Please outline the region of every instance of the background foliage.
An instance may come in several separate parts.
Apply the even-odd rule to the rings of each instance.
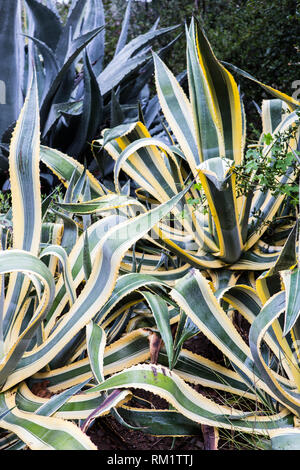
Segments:
[[[295,91],[292,87],[292,83],[299,79],[299,26],[300,14],[297,10],[298,0],[293,0],[155,0],[150,3],[134,2],[130,33],[133,37],[151,26],[159,15],[161,27],[188,21],[193,13],[201,21],[215,53],[219,59],[229,62],[253,75],[261,81],[285,92],[290,95]],[[113,43],[106,49],[113,51],[119,33],[124,12],[127,2],[123,0],[103,0],[107,12],[110,8],[112,19],[108,25],[107,41]],[[186,69],[185,50],[185,39],[183,35],[177,47],[169,53],[166,63],[176,75]],[[246,102],[247,112],[255,113],[254,108],[251,104],[253,99],[260,107],[262,99],[268,96],[263,95],[260,88],[237,77],[243,91],[247,90]]]

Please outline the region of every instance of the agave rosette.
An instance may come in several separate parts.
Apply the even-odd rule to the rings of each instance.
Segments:
[[[187,69],[189,89],[189,100],[171,72],[159,57],[154,54],[156,88],[161,107],[169,127],[169,136],[172,141],[171,146],[151,136],[145,125],[141,122],[104,131],[103,138],[99,141],[115,161],[114,173],[116,191],[120,192],[119,174],[121,169],[126,172],[135,183],[137,198],[142,202],[164,203],[182,189],[188,180],[197,183],[190,188],[181,204],[185,208],[174,208],[172,212],[176,221],[167,227],[162,226],[155,241],[188,264],[200,269],[226,268],[232,270],[265,270],[273,265],[292,226],[287,227],[278,234],[278,243],[274,246],[265,246],[261,239],[273,217],[282,209],[286,194],[276,195],[259,187],[241,196],[237,189],[237,178],[235,168],[243,164],[245,149],[246,122],[244,110],[238,87],[232,75],[215,56],[205,35],[194,20],[186,31],[187,45]],[[262,111],[263,134],[282,135],[293,128],[288,144],[292,152],[298,148],[298,102],[283,93],[270,89],[277,95],[275,100],[264,100]],[[293,164],[277,181],[278,185],[295,182],[298,172]],[[263,158],[272,153],[276,137],[267,145],[261,138],[259,145],[263,145]],[[208,207],[203,211],[203,199]]]

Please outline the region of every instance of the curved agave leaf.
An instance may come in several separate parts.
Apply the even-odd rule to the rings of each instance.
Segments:
[[[130,391],[115,390],[110,394],[106,395],[105,399],[101,405],[94,410],[88,417],[82,425],[81,428],[84,431],[86,431],[91,423],[95,418],[103,415],[111,411],[112,414],[119,417],[117,412],[116,407],[127,402],[131,397],[132,395]],[[121,416],[120,418],[123,422]]]
[[[246,432],[254,432],[258,434],[268,434],[271,430],[286,427],[285,423],[291,419],[286,411],[275,415],[259,417],[255,415],[245,417],[242,411],[216,404],[209,399],[197,393],[173,372],[161,366],[149,365],[142,364],[132,367],[114,375],[107,379],[101,384],[86,391],[87,395],[93,391],[102,391],[128,387],[137,388],[141,388],[157,394],[168,401],[173,407],[187,418],[198,423],[231,429],[233,425],[235,429]]]
[[[60,22],[59,17],[50,9],[41,3],[35,0],[26,0],[26,3],[34,20],[33,24],[34,28],[34,36],[38,39],[46,44],[54,51],[62,31],[62,26]]]
[[[40,40],[35,37],[32,37],[28,35],[24,36],[28,38],[33,41],[39,50],[43,57],[44,67],[47,73],[43,72],[43,76],[44,80],[43,81],[42,86],[38,82],[39,90],[39,101],[42,103],[49,88],[51,84],[59,70],[57,63],[56,58],[52,50],[47,44]],[[40,63],[40,59],[38,56],[35,62],[36,67]]]
[[[139,203],[136,199],[128,197],[128,196],[111,193],[111,194],[85,201],[81,203],[56,203],[60,208],[65,210],[74,214],[92,214],[99,213],[103,211],[113,210],[112,209],[125,207],[129,205],[134,205],[143,210],[143,212],[146,210],[143,205]]]
[[[5,344],[6,353],[0,366],[0,382],[2,386],[9,375],[16,367],[27,347],[29,342],[37,328],[45,317],[49,309],[54,298],[55,287],[53,278],[48,268],[35,256],[27,252],[20,250],[12,249],[0,253],[0,258],[1,262],[0,269],[0,274],[12,272],[23,272],[30,276],[38,292],[40,288],[39,281],[44,284],[44,291],[34,315],[30,320],[20,335],[16,336],[12,333],[6,337]],[[18,327],[17,332],[19,332],[20,324],[23,318],[19,315],[16,321]]]
[[[294,414],[299,415],[300,396],[299,392],[293,392],[285,388],[283,384],[279,383],[273,372],[267,366],[261,354],[260,348],[263,336],[267,330],[285,309],[285,292],[280,292],[273,296],[264,306],[260,313],[252,324],[249,335],[249,342],[254,361],[264,381],[272,391],[274,396],[288,408],[294,412]],[[288,358],[291,362],[290,367],[298,389],[300,384],[299,379],[299,367],[292,354]]]
[[[119,277],[109,299],[101,309],[95,318],[95,322],[99,323],[103,321],[116,305],[132,292],[137,290],[142,287],[152,287],[156,286],[163,287],[169,287],[167,283],[163,283],[163,282],[150,275],[146,275],[134,273],[130,274],[123,275]]]
[[[56,418],[36,415],[18,410],[15,406],[15,402],[14,395],[10,394],[0,394],[1,411],[7,411],[7,413],[0,421],[1,428],[3,428],[13,432],[33,450],[97,450],[96,446],[89,439],[77,426],[70,422]]]
[[[252,270],[259,271],[269,269],[274,265],[278,258],[278,253],[266,253],[268,254],[262,252],[258,249],[253,248],[252,250],[247,251],[243,253],[238,261],[230,266],[227,267],[232,270],[242,270],[240,271],[248,270]]]
[[[86,382],[90,381],[90,378],[83,383],[76,385],[65,391],[48,399],[34,395],[24,383],[19,387],[15,398],[16,404],[19,410],[39,416],[41,412],[53,414],[53,417],[60,420],[87,419],[97,408],[97,416],[107,414],[113,406],[119,406],[130,399],[132,394],[126,390],[122,390],[120,394],[115,394],[114,398],[109,403],[105,401],[105,397],[103,393],[93,393],[88,396],[82,392],[75,394],[76,390],[80,390]]]
[[[39,174],[39,123],[38,98],[36,78],[34,73],[31,85],[11,140],[9,159],[9,165],[12,199],[13,241],[13,248],[30,251],[33,255],[38,255],[41,233],[41,200]],[[29,280],[24,278],[23,274],[12,274],[10,277],[4,307],[4,336],[8,335],[16,319],[17,314],[29,286]]]

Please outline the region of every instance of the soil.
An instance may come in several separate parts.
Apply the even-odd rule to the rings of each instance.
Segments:
[[[112,417],[105,417],[101,419],[97,419],[93,426],[87,433],[95,444],[99,450],[203,450],[203,441],[202,436],[187,436],[179,438],[176,438],[173,446],[173,437],[160,437],[148,435],[145,434],[140,431],[128,429],[122,426]]]

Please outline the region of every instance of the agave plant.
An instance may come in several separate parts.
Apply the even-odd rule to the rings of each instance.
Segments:
[[[158,394],[170,403],[170,410],[154,410],[126,405],[118,406],[118,414],[132,426],[143,427],[143,432],[160,435],[199,435],[201,425],[214,427],[233,430],[270,439],[273,449],[299,449],[299,326],[298,271],[296,251],[297,226],[281,227],[276,244],[268,254],[260,238],[267,228],[263,223],[259,228],[254,215],[260,209],[261,219],[270,220],[279,209],[283,215],[288,210],[282,206],[285,196],[276,197],[269,191],[258,190],[239,199],[237,194],[234,168],[243,163],[245,134],[243,109],[236,84],[232,76],[215,58],[203,33],[193,23],[187,33],[188,47],[188,71],[191,102],[186,97],[171,73],[159,58],[155,57],[156,77],[159,98],[170,127],[170,136],[175,142],[170,146],[151,136],[142,122],[106,131],[99,144],[104,146],[115,160],[115,187],[121,199],[129,188],[122,188],[119,181],[120,168],[124,169],[135,183],[137,201],[148,208],[151,203],[164,204],[185,187],[190,172],[201,184],[189,188],[185,196],[187,216],[180,218],[184,204],[173,206],[171,225],[162,224],[136,244],[136,248],[124,257],[122,272],[135,271],[119,278],[110,298],[100,311],[96,322],[109,313],[116,319],[110,333],[125,334],[120,340],[126,342],[129,335],[135,335],[136,343],[130,351],[130,358],[145,354],[138,365],[131,366],[128,355],[126,369],[110,376],[87,392],[139,388]],[[297,157],[297,102],[276,90],[270,90],[278,98],[274,101],[265,101],[263,107],[263,132],[275,136],[294,126],[287,145]],[[201,331],[228,358],[221,365],[183,348],[184,342]],[[101,208],[101,202],[96,198],[85,202],[60,204],[60,208],[73,213],[89,215]],[[216,389],[227,394],[223,405],[196,391],[196,385]],[[54,386],[58,378],[68,380],[72,368],[67,366],[57,373],[43,373],[39,376]],[[237,312],[250,324],[248,342],[238,331],[234,320]],[[208,214],[192,209],[188,198],[203,200],[203,191],[208,205]],[[261,139],[264,157],[271,154],[270,170],[275,158],[273,137],[271,143]],[[164,346],[160,349],[145,337],[145,329],[161,336]],[[296,180],[297,171],[293,164],[277,183]],[[20,399],[29,408],[30,397],[25,393]],[[184,260],[186,264],[178,264],[175,255]],[[287,108],[291,110],[282,117],[282,110]],[[244,270],[253,270],[247,276]]]
[[[67,187],[65,203],[97,196],[102,200],[104,209],[110,209],[137,202],[123,199],[116,195],[105,195],[99,184],[81,164],[60,152],[44,147],[40,151],[38,94],[37,79],[34,73],[29,91],[14,131],[10,147],[9,164],[12,199],[12,209],[1,217],[1,240],[0,263],[1,285],[1,363],[0,367],[1,399],[0,423],[2,448],[17,449],[27,446],[32,449],[96,449],[94,445],[82,430],[74,423],[87,418],[96,408],[96,416],[104,413],[130,398],[131,391],[114,393],[112,398],[97,392],[87,397],[85,389],[99,382],[103,374],[102,363],[104,356],[107,371],[113,372],[122,369],[124,351],[136,344],[136,333],[116,342],[108,349],[104,349],[105,327],[110,329],[115,317],[102,319],[98,326],[93,320],[109,298],[117,279],[122,258],[131,245],[146,234],[178,202],[182,195],[176,196],[174,200],[149,212],[145,211],[137,218],[128,218],[115,214],[83,219],[82,223],[64,212],[53,210],[52,215],[57,215],[53,223],[48,217],[51,196],[41,201],[39,173],[40,152],[44,161],[63,179]],[[62,371],[61,366],[80,368],[80,373],[70,374],[68,384],[64,379],[56,381],[57,389],[47,390],[47,383],[39,380],[39,373]],[[24,412],[17,403],[20,390],[28,389],[35,403],[39,403],[39,397],[32,392],[38,390],[36,382],[43,391],[43,404],[32,412]],[[134,364],[146,355],[143,351],[128,362]],[[83,381],[81,373],[85,368],[85,377]],[[144,330],[144,337],[150,333]],[[91,360],[82,359],[87,355]],[[105,321],[104,328],[99,325]]]
[[[185,96],[172,75],[157,56],[155,60],[159,99],[172,128],[169,135],[175,142],[170,146],[151,136],[142,122],[126,125],[106,132],[101,142],[117,161],[115,168],[116,194],[107,190],[79,163],[61,152],[39,144],[38,90],[35,76],[12,138],[9,159],[13,208],[1,220],[1,330],[2,358],[0,366],[2,448],[83,449],[95,448],[84,433],[92,419],[110,412],[124,425],[158,435],[191,435],[200,433],[200,424],[270,437],[273,448],[300,448],[298,424],[299,411],[298,294],[299,270],[295,269],[297,227],[284,229],[275,253],[264,254],[259,240],[265,227],[258,233],[248,217],[259,207],[266,221],[276,213],[283,201],[261,191],[239,201],[235,189],[235,169],[243,160],[244,119],[237,88],[232,76],[214,57],[205,37],[193,22],[188,33],[190,102]],[[64,197],[51,212],[59,219],[46,222],[51,196],[41,204],[38,170],[39,157],[68,186]],[[183,349],[183,342],[202,331],[228,359],[221,365]],[[160,395],[170,403],[170,410],[155,410],[131,406],[135,388],[141,388]],[[292,111],[283,120],[274,113],[273,101],[264,105],[264,128],[283,132],[297,123],[296,111]],[[194,385],[215,388],[234,397],[235,403],[246,397],[248,407],[221,405],[197,392]],[[251,324],[248,345],[237,330],[228,306],[241,314]],[[137,198],[131,197],[129,184],[122,188],[118,178],[121,167],[137,182]],[[188,200],[203,200],[203,193],[208,205],[208,214],[195,210]],[[255,281],[255,276],[241,274],[244,269],[267,270]],[[201,187],[187,184],[190,171],[195,182],[200,174]],[[292,166],[282,180],[295,180],[296,172]],[[171,224],[158,223],[170,210],[172,214]],[[279,95],[290,108],[298,104],[285,95]],[[264,153],[273,155],[274,145],[265,143]],[[294,152],[297,144],[294,132],[288,144]],[[245,281],[236,285],[236,269]],[[141,215],[127,219],[128,214],[135,214],[138,209]],[[283,249],[281,240],[289,236]],[[42,387],[43,395],[33,392]],[[79,421],[81,428],[69,421]],[[149,211],[151,202],[157,206]]]
[[[246,270],[263,271],[273,265],[292,226],[290,224],[277,246],[269,246],[261,240],[275,214],[284,212],[283,206],[287,194],[276,195],[266,188],[253,184],[250,190],[241,194],[237,176],[237,168],[243,168],[245,149],[246,123],[242,101],[237,85],[232,75],[216,58],[204,33],[193,19],[190,28],[186,31],[187,45],[187,69],[189,89],[189,100],[171,72],[159,57],[154,54],[156,87],[162,110],[169,126],[169,134],[172,144],[168,145],[160,139],[153,138],[142,121],[104,131],[103,138],[96,142],[104,147],[115,161],[114,174],[116,192],[121,190],[119,178],[121,168],[130,176],[138,199],[144,203],[164,203],[184,188],[188,180],[195,183],[186,194],[184,204],[173,209],[174,221],[168,226],[162,226],[154,241],[152,254],[145,246],[140,249],[145,252],[144,259],[152,270],[160,260],[160,254],[155,256],[155,248],[159,245],[172,255],[186,261],[178,275],[183,274],[190,264],[199,269],[215,270],[220,268],[238,271]],[[262,149],[262,157],[271,172],[276,162],[276,143],[279,136],[288,135],[287,150],[292,156],[292,162],[276,180],[276,185],[293,184],[298,174],[296,162],[299,127],[298,102],[278,91],[266,86],[277,98],[273,100],[265,100],[262,109],[263,134],[257,145]],[[255,182],[256,168],[246,174],[249,181]],[[263,138],[270,134],[270,141]],[[136,254],[141,260],[142,252]]]
[[[136,119],[138,112],[138,101],[142,100],[146,85],[153,70],[153,62],[148,48],[154,40],[161,37],[174,30],[174,27],[157,29],[157,22],[151,30],[127,43],[127,35],[131,2],[129,2],[114,57],[109,63],[105,63],[105,20],[102,0],[78,0],[72,3],[65,25],[51,4],[47,5],[38,0],[7,0],[1,3],[1,27],[0,46],[8,59],[0,74],[1,84],[5,86],[5,96],[0,124],[0,131],[3,156],[1,160],[3,168],[8,168],[4,157],[7,152],[12,128],[18,116],[26,94],[28,80],[34,63],[38,78],[42,142],[59,149],[77,158],[81,157],[87,145],[97,134],[104,123],[111,122],[114,126],[130,119]],[[172,45],[173,41],[161,51],[162,56]]]

